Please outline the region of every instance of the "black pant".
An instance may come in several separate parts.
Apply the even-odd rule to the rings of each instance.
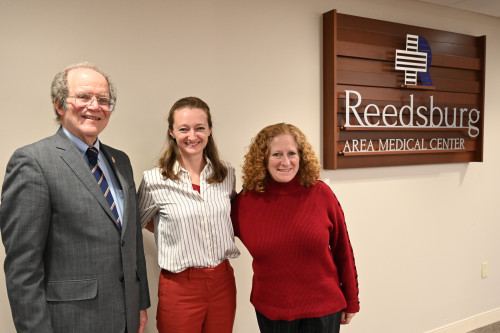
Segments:
[[[259,328],[261,333],[339,333],[340,327],[341,312],[339,312],[325,316],[316,318],[304,318],[291,321],[281,320],[271,320],[266,317],[257,311],[256,311]]]

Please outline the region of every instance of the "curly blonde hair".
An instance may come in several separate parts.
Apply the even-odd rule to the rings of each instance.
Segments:
[[[300,129],[293,125],[284,123],[278,123],[264,128],[253,138],[246,154],[242,172],[243,174],[243,191],[265,192],[265,188],[270,176],[267,167],[269,158],[270,142],[274,137],[285,134],[291,135],[295,140],[300,158],[299,170],[298,171],[299,181],[302,186],[308,187],[314,185],[320,176],[320,165],[319,161],[306,137]]]

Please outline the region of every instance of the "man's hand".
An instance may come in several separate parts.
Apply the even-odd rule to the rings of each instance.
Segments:
[[[141,310],[140,313],[140,325],[138,331],[138,333],[143,333],[145,327],[148,319],[147,314],[147,310]]]

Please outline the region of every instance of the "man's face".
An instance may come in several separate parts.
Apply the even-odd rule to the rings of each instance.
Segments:
[[[67,100],[67,109],[63,110],[58,104],[56,107],[57,111],[61,117],[61,123],[64,128],[77,137],[85,142],[90,146],[94,144],[98,136],[104,129],[107,125],[111,112],[102,110],[99,106],[96,99],[98,97],[109,97],[109,90],[107,81],[105,77],[99,73],[91,69],[85,68],[80,68],[69,71],[67,78],[69,92]],[[69,96],[74,96],[79,93],[86,93],[95,96],[89,105],[85,106],[79,106],[76,99]]]

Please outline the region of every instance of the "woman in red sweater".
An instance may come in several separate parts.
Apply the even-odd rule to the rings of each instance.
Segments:
[[[252,255],[254,273],[251,300],[256,310],[260,332],[313,332],[324,333],[339,332],[340,324],[348,324],[359,308],[357,273],[352,249],[341,206],[331,189],[319,180],[320,164],[304,134],[296,126],[282,123],[263,128],[252,141],[243,166],[243,191],[233,200],[231,215],[235,232]]]

